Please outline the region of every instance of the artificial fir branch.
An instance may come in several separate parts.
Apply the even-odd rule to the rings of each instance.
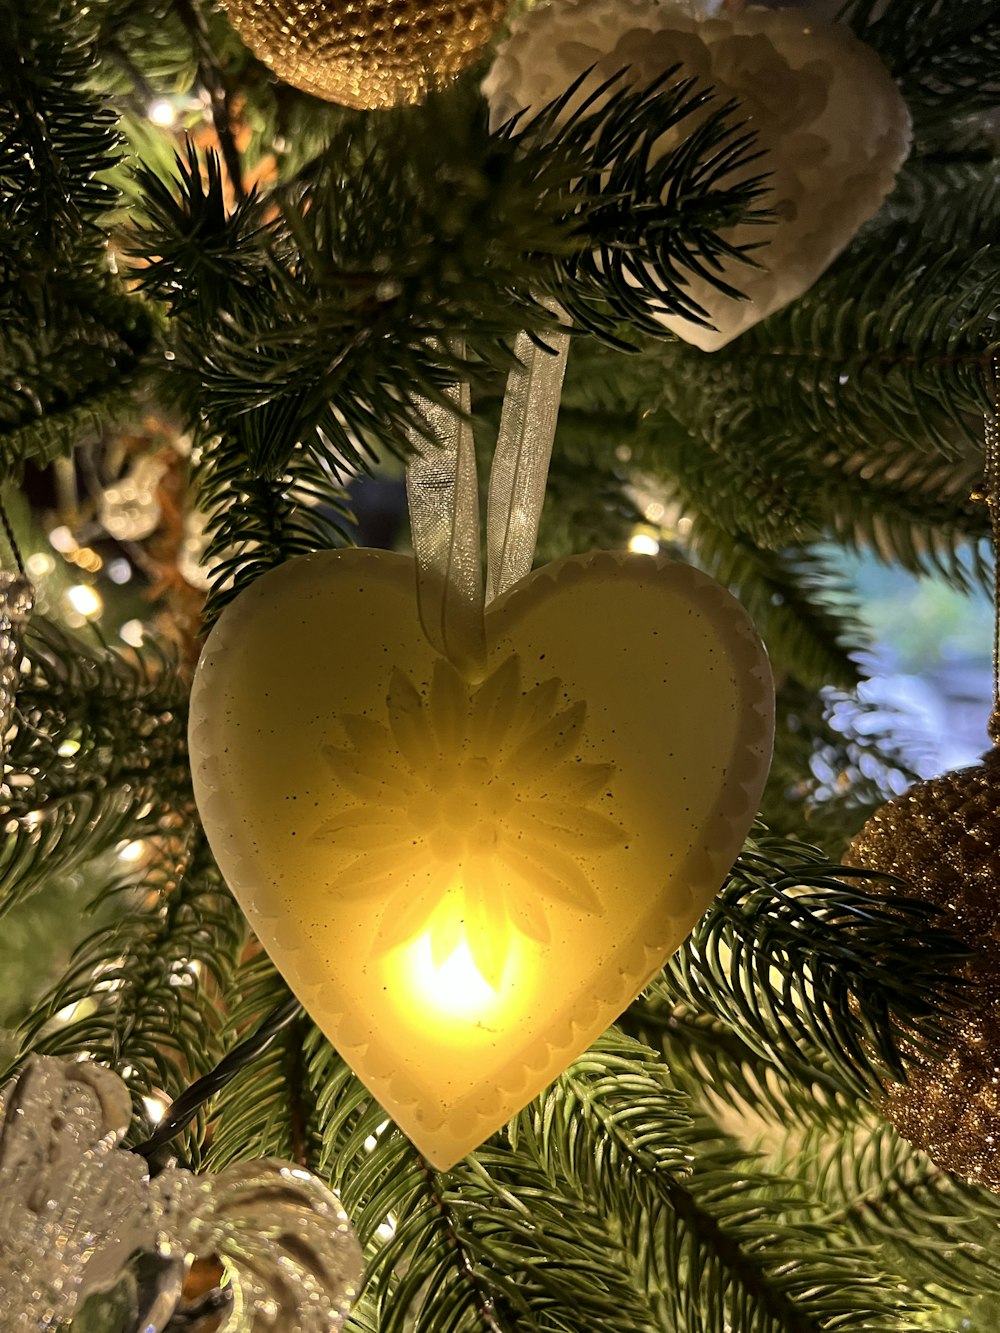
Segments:
[[[996,1196],[937,1167],[923,1154],[898,1137],[893,1128],[870,1113],[836,1135],[820,1135],[814,1127],[786,1153],[786,1162],[793,1158],[822,1202],[832,1225],[846,1226],[859,1243],[880,1245],[896,1256],[895,1262],[904,1269],[924,1273],[927,1281],[946,1291],[1000,1295],[1000,1275],[990,1263],[1000,1225],[1000,1208]]]
[[[882,5],[875,0],[850,0],[845,14],[858,36],[876,50],[900,81],[908,102],[919,111],[966,111],[977,106],[994,107],[1000,99],[1000,19],[993,0],[890,0]]]
[[[221,1089],[212,1106],[213,1132],[206,1151],[209,1165],[218,1168],[244,1155],[246,1142],[253,1142],[258,1155],[301,1161],[302,1153],[293,1128],[294,1113],[286,1076],[292,1061],[291,1042],[302,1045],[302,1031],[285,1026],[277,1033],[274,1040]],[[233,973],[222,1005],[226,1020],[221,1040],[230,1052],[248,1031],[258,1030],[264,1020],[287,1004],[291,996],[267,956],[255,950],[252,956],[242,961]],[[301,1086],[295,1095],[301,1103]]]
[[[88,389],[76,403],[62,410],[51,410],[7,432],[0,433],[0,468],[6,476],[16,475],[25,461],[31,461],[36,467],[44,468],[56,458],[69,455],[78,444],[102,437],[113,424],[129,417],[134,409],[135,385],[131,376],[122,373],[119,365],[115,370],[112,382],[98,385],[92,392]]]
[[[745,848],[716,902],[653,986],[671,1001],[680,999],[721,1018],[780,1067],[789,1056],[793,1075],[804,1051],[816,1051],[836,1065],[842,1077],[862,1095],[870,1095],[885,1078],[905,1078],[902,1047],[939,1047],[949,1034],[944,1018],[962,991],[956,970],[968,953],[925,904],[900,896],[877,895],[870,880],[855,888],[860,873],[828,863],[816,849],[765,837]]]
[[[608,156],[626,124],[641,146],[668,121],[689,119],[705,100],[683,81],[640,92],[618,89],[602,109],[584,109],[546,139],[537,125],[499,137],[489,135],[482,106],[455,92],[416,115],[406,110],[379,119],[347,118],[322,156],[278,197],[284,216],[265,226],[264,204],[249,200],[227,218],[218,173],[209,160],[207,189],[194,158],[182,164],[177,201],[147,172],[142,178],[151,225],[142,237],[147,289],[169,301],[179,333],[176,365],[190,413],[204,415],[211,397],[217,432],[242,435],[249,467],[264,476],[281,472],[295,444],[319,432],[339,458],[358,463],[368,438],[401,454],[408,450],[407,429],[419,423],[415,395],[434,394],[457,370],[442,350],[453,333],[467,339],[470,375],[477,360],[509,366],[509,342],[521,327],[544,329],[553,317],[532,299],[538,291],[554,296],[589,328],[613,338],[617,319],[601,311],[615,301],[637,318],[637,301],[687,309],[682,279],[716,231],[748,214],[761,192],[757,178],[733,186],[722,179],[750,156],[750,140],[733,135],[731,107],[700,122],[682,156],[667,154],[644,181],[622,155]],[[639,292],[618,266],[593,268],[594,249],[656,260]],[[680,173],[667,204],[655,202],[669,172]],[[427,116],[437,118],[436,134],[428,134]]]
[[[782,682],[777,694],[775,743],[770,772],[761,805],[760,818],[776,835],[794,840],[807,830],[810,841],[836,860],[876,808],[917,780],[917,773],[896,734],[905,721],[902,713],[886,705],[866,704],[850,693],[827,689],[818,694],[789,676]]]
[[[715,576],[735,589],[768,642],[776,666],[791,673],[795,679],[816,689],[824,685],[848,688],[858,682],[859,670],[850,653],[864,645],[868,635],[859,627],[856,609],[844,591],[845,583],[830,567],[822,553],[805,548],[776,552],[759,548],[750,541],[714,525],[706,513],[700,513],[693,522],[689,543],[698,561]]]
[[[710,1014],[653,993],[640,997],[618,1021],[622,1032],[663,1054],[676,1082],[710,1118],[726,1118],[729,1125],[745,1114],[756,1127],[761,1121],[774,1126],[804,1128],[821,1122],[826,1130],[841,1124],[855,1125],[868,1108],[834,1065],[816,1054],[804,1055],[792,1071],[787,1057],[783,1069],[743,1040],[739,1030]]]
[[[17,775],[0,789],[0,810],[7,825],[7,839],[0,855],[3,877],[0,910],[8,909],[43,876],[66,871],[113,848],[116,843],[178,827],[193,811],[185,738],[187,689],[166,661],[153,656],[128,658],[109,651],[88,652],[41,617],[36,617],[26,636],[27,667],[19,694],[16,729],[6,739],[7,761]]]
[[[199,78],[210,99],[213,121],[230,183],[238,202],[243,202],[247,194],[243,178],[242,164],[233,129],[233,94],[211,41],[206,23],[196,0],[172,0],[173,7],[190,36],[198,58]]]
[[[243,921],[199,835],[192,845],[181,837],[165,838],[154,846],[150,867],[135,880],[109,874],[104,894],[116,894],[121,904],[117,919],[85,940],[75,953],[69,972],[56,984],[22,1025],[20,1059],[32,1052],[67,1056],[83,1048],[122,1074],[132,1091],[137,1114],[131,1133],[144,1138],[145,1113],[142,1096],[178,1095],[195,1075],[208,1072],[221,1055],[217,996],[225,990],[246,935]],[[188,1139],[187,1154],[196,1163],[204,1126],[198,1126]],[[54,1022],[57,1013],[76,1007],[72,1022]]]
[[[143,304],[127,299],[108,267],[103,223],[118,194],[105,178],[117,161],[119,138],[113,109],[87,86],[95,71],[92,19],[64,0],[43,12],[8,1],[0,10],[6,36],[0,60],[0,329],[0,438],[0,459],[7,470],[36,453],[45,458],[73,441],[67,428],[97,406],[107,413],[117,397],[134,385],[136,376],[154,343],[154,324]],[[61,420],[47,426],[50,412]]]
[[[752,151],[737,128],[740,116],[711,120],[693,154],[715,164],[682,206],[656,207],[673,162],[651,170],[646,151],[692,91],[679,80],[609,111],[610,131],[585,120],[549,139],[523,125],[493,137],[468,86],[427,107],[383,119],[321,110],[286,88],[276,92],[221,21],[205,13],[211,68],[221,63],[250,100],[253,151],[267,148],[278,113],[303,132],[288,155],[283,187],[230,209],[220,171],[188,157],[178,195],[142,177],[148,227],[146,280],[172,326],[170,375],[155,390],[195,427],[202,501],[213,517],[212,560],[219,566],[211,614],[249,581],[289,556],[343,542],[341,485],[347,471],[386,449],[402,453],[417,391],[435,392],[456,369],[439,344],[453,330],[470,332],[468,371],[487,395],[509,365],[509,342],[517,327],[545,325],[531,293],[550,292],[596,337],[577,337],[549,499],[552,544],[589,545],[597,531],[594,497],[614,511],[598,517],[618,545],[651,481],[693,523],[687,555],[729,577],[757,613],[787,686],[771,801],[801,838],[794,802],[820,800],[819,772],[852,777],[852,798],[875,799],[875,784],[857,780],[872,753],[832,735],[817,693],[800,682],[847,681],[858,636],[852,607],[830,595],[815,543],[831,536],[962,583],[982,577],[958,548],[986,515],[966,503],[967,483],[976,469],[983,356],[995,341],[995,169],[989,134],[972,143],[952,114],[997,102],[995,4],[853,0],[850,17],[899,75],[919,119],[918,158],[880,218],[796,309],[779,315],[712,359],[638,331],[656,334],[650,303],[683,300],[683,258],[719,245],[718,231],[755,207],[757,182],[724,189],[723,172]],[[726,891],[654,994],[623,1020],[657,1051],[609,1035],[523,1114],[509,1132],[450,1173],[431,1173],[316,1029],[306,1019],[248,1067],[197,1123],[184,1148],[194,1162],[290,1155],[337,1183],[369,1251],[368,1284],[351,1326],[367,1333],[638,1333],[926,1326],[914,1307],[992,1286],[995,1205],[895,1145],[882,1154],[865,1136],[874,1080],[896,1069],[900,1035],[938,1036],[935,1016],[953,1000],[940,968],[955,962],[954,945],[895,895],[861,896],[831,860],[771,841],[743,857]],[[12,743],[14,775],[29,776],[8,813],[18,821],[4,889],[40,890],[63,852],[102,865],[100,855],[125,837],[169,834],[145,877],[105,868],[104,900],[121,903],[121,922],[85,945],[25,1030],[27,1044],[128,1061],[135,1090],[175,1090],[237,1042],[287,992],[265,958],[237,967],[243,924],[195,833],[194,864],[172,874],[188,836],[187,778],[177,772],[183,705],[166,673],[155,690],[107,671],[28,674]],[[151,306],[103,276],[108,196],[88,173],[110,160],[108,110],[92,87],[120,89],[124,77],[143,89],[186,88],[192,57],[174,6],[132,0],[17,6],[7,33],[20,56],[46,72],[24,96],[41,111],[44,156],[3,163],[3,461],[44,460],[72,445],[93,407],[103,423],[157,349]],[[717,1127],[727,1106],[755,1110],[772,1130],[815,1126],[840,1161],[857,1169],[837,1176],[788,1137],[789,1173],[810,1177],[798,1187],[752,1159]],[[612,141],[616,117],[642,188],[626,199],[596,189],[618,163],[586,144]],[[813,816],[832,841],[853,815],[825,800]],[[41,244],[73,251],[59,269],[39,261]],[[201,968],[198,987],[174,985],[184,958]],[[68,1028],[43,1028],[64,1004],[80,1003]],[[38,836],[25,836],[36,798],[45,806]],[[72,778],[57,745],[80,743]],[[926,1315],[936,1333],[951,1322],[940,1310]]]
[[[817,1228],[787,1182],[763,1172],[759,1164],[696,1112],[649,1050],[611,1031],[565,1073],[554,1088],[518,1118],[517,1134],[554,1175],[600,1209],[620,1215],[624,1196],[646,1215],[646,1259],[656,1276],[646,1286],[660,1294],[666,1325],[689,1330],[704,1327],[702,1309],[714,1309],[719,1327],[737,1317],[741,1331],[774,1330],[816,1333],[834,1319],[840,1328],[891,1329],[906,1306],[877,1267]],[[786,1252],[766,1219],[780,1214],[792,1251]],[[698,1275],[698,1284],[675,1281],[675,1274]]]
[[[7,274],[14,255],[8,248],[16,243],[20,265],[27,256],[65,262],[79,261],[81,244],[89,241],[92,255],[100,250],[99,220],[115,202],[115,191],[100,176],[114,165],[119,141],[114,113],[100,97],[84,89],[95,68],[92,21],[68,0],[56,0],[44,12],[6,0],[0,8],[5,40],[0,57],[0,181],[0,251]]]

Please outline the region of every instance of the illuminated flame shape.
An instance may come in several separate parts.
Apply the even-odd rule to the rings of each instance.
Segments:
[[[614,766],[578,757],[587,713],[584,701],[567,703],[561,680],[554,678],[522,691],[519,657],[512,654],[478,686],[469,685],[445,659],[437,662],[426,698],[401,669],[394,670],[389,685],[386,723],[359,714],[339,717],[348,744],[323,748],[340,790],[355,799],[319,828],[315,836],[331,844],[334,858],[333,888],[345,898],[385,898],[374,950],[381,953],[429,930],[434,961],[439,965],[465,940],[475,966],[490,985],[499,985],[514,929],[543,944],[549,939],[545,900],[587,913],[601,912],[600,899],[578,859],[622,843],[622,827],[590,805],[607,788]],[[449,897],[458,899],[458,910],[438,910]]]

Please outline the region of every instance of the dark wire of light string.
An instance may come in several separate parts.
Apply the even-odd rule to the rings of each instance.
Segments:
[[[154,1133],[147,1139],[131,1150],[150,1161],[156,1152],[184,1130],[205,1103],[225,1087],[243,1069],[267,1049],[281,1030],[302,1012],[300,1003],[292,996],[274,1010],[261,1023],[254,1033],[235,1046],[212,1071],[200,1078],[183,1092],[168,1106]]]
[[[11,523],[5,507],[0,499],[0,521],[20,577],[26,580],[27,576],[21,552]]]

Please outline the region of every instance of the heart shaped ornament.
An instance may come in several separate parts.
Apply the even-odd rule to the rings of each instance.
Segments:
[[[715,351],[807,290],[883,203],[911,146],[910,112],[885,65],[846,25],[827,23],[807,9],[731,6],[739,12],[727,12],[718,0],[545,0],[516,17],[483,84],[495,128],[519,112],[534,116],[580,78],[580,86],[557,117],[562,125],[586,99],[592,110],[610,98],[619,85],[594,98],[595,91],[619,73],[627,85],[644,87],[671,70],[716,94],[704,107],[694,108],[677,124],[667,125],[649,152],[651,162],[678,146],[729,99],[736,101],[735,119],[754,133],[763,155],[748,166],[745,177],[765,173],[767,188],[759,204],[773,213],[770,225],[744,224],[721,233],[734,250],[749,246],[756,269],[736,258],[722,262],[716,275],[746,297],[742,302],[692,272],[685,291],[702,309],[711,327],[675,314],[659,313],[660,322],[683,339],[707,351]]]
[[[207,641],[197,672],[191,703],[190,742],[197,801],[214,854],[260,940],[301,1002],[376,1098],[436,1168],[448,1168],[504,1124],[615,1019],[683,941],[718,891],[755,814],[771,754],[774,690],[764,650],[744,610],[702,572],[656,557],[601,553],[559,561],[530,574],[488,607],[486,674],[472,684],[430,646],[419,621],[414,560],[382,551],[342,550],[298,558],[261,578],[226,610]]]

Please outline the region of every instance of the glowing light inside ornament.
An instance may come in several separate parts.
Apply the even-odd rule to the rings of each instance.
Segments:
[[[434,962],[431,934],[428,930],[406,951],[404,966],[413,996],[426,1008],[449,1018],[474,1022],[481,1021],[503,1007],[502,993],[485,981],[474,961],[463,933],[456,947],[440,965]]]
[[[282,972],[387,1113],[434,1165],[446,1170],[507,1120],[615,1019],[708,906],[741,843],[763,782],[769,736],[770,689],[762,649],[724,590],[686,566],[614,554],[569,560],[525,578],[490,610],[491,653],[485,678],[471,683],[434,652],[418,619],[414,561],[387,552],[324,552],[280,567],[227,609],[202,656],[189,734],[199,802],[221,865]],[[334,651],[345,626],[353,637],[351,654]]]

